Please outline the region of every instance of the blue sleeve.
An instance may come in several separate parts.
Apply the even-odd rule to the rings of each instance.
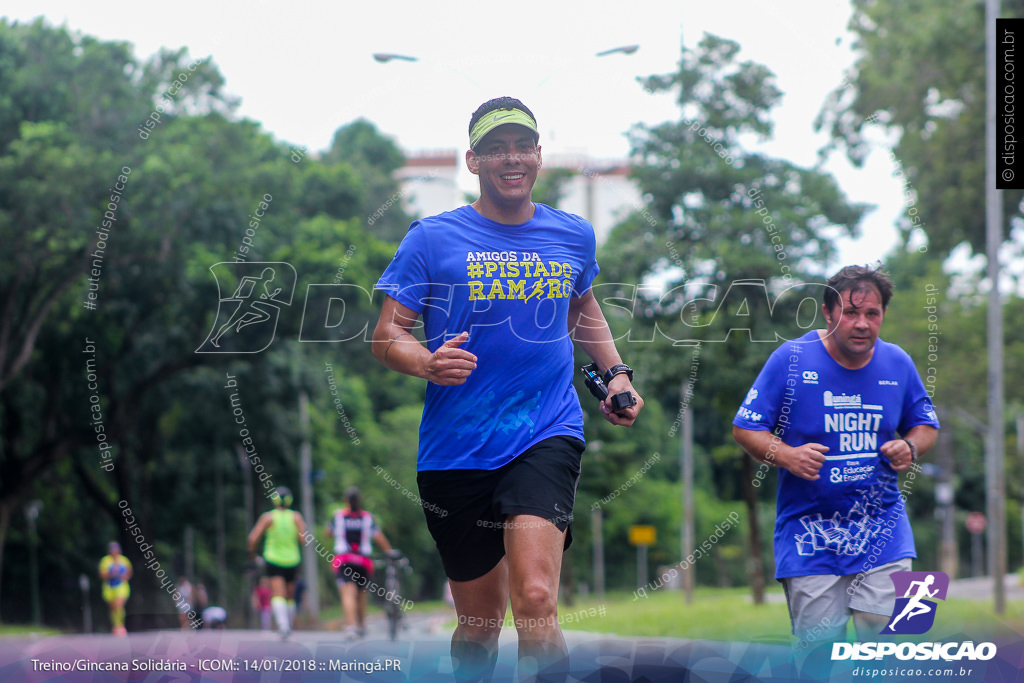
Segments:
[[[424,301],[429,298],[430,282],[428,263],[428,248],[425,230],[420,221],[416,221],[410,227],[405,237],[400,244],[391,262],[376,284],[374,288],[383,291],[403,305],[418,313],[422,313],[425,306]]]
[[[914,364],[909,355],[903,352],[906,369],[905,392],[898,430],[901,435],[906,433],[915,426],[924,425],[929,425],[938,429],[939,423],[934,407]]]
[[[771,431],[775,429],[783,397],[786,370],[787,344],[772,353],[748,392],[733,421],[733,426],[752,431]]]
[[[586,239],[584,245],[586,250],[585,265],[579,276],[575,281],[573,287],[573,296],[578,297],[582,296],[590,290],[594,279],[600,271],[599,267],[596,260],[596,237],[592,225],[587,221],[580,219],[586,229]]]

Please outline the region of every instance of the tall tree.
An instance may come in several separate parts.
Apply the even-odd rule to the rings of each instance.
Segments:
[[[894,174],[903,173],[905,211],[899,226],[906,241],[918,227],[927,234],[928,248],[944,259],[955,246],[965,241],[975,253],[985,253],[985,84],[985,53],[994,47],[985,45],[985,5],[973,0],[852,0],[853,14],[848,27],[856,36],[854,47],[857,59],[846,79],[829,95],[816,125],[827,130],[833,141],[827,150],[843,148],[853,163],[862,164],[872,149],[872,132],[882,132],[896,139],[891,160]],[[1008,239],[1012,222],[1020,217],[1024,191],[1002,191],[1004,218],[1003,237]],[[1000,15],[1004,17],[1024,17],[1024,1],[1003,0]]]
[[[358,165],[386,168],[375,187],[387,198],[399,191],[391,176],[398,151],[380,134],[360,135],[352,158],[323,161],[314,154],[298,159],[252,121],[234,119],[221,75],[209,60],[193,60],[182,50],[165,50],[144,64],[135,59],[127,45],[80,37],[38,22],[27,26],[0,24],[0,235],[15,255],[0,266],[0,566],[8,547],[14,560],[1,575],[4,615],[28,613],[22,596],[9,589],[31,581],[23,561],[30,540],[17,513],[29,498],[44,501],[38,534],[55,553],[40,553],[46,620],[71,627],[75,609],[52,598],[77,589],[63,580],[82,573],[95,577],[96,552],[117,536],[137,567],[130,612],[152,625],[174,612],[153,570],[140,568],[140,551],[120,512],[127,503],[169,577],[183,572],[185,527],[193,532],[197,571],[208,579],[244,562],[247,516],[264,509],[260,472],[298,488],[297,396],[304,390],[310,397],[317,468],[330,472],[365,471],[404,447],[406,437],[382,432],[375,423],[402,424],[420,399],[407,383],[378,367],[360,338],[347,345],[300,341],[307,314],[302,303],[309,285],[354,284],[338,295],[355,330],[376,309],[369,294],[395,249],[363,228],[368,191]],[[211,265],[232,260],[288,262],[298,275],[291,306],[283,307],[273,345],[265,353],[240,355],[197,354],[224,296],[210,272]],[[412,550],[430,547],[426,529],[405,522],[421,512],[403,498],[396,538]],[[242,439],[233,409],[240,406],[260,457],[238,459],[235,448]],[[332,362],[346,410],[341,422],[324,376],[325,360]],[[240,608],[248,599],[241,582],[224,582],[219,597]],[[367,487],[381,498],[398,494],[375,475]],[[318,500],[325,504],[341,492],[334,481],[318,488]]]
[[[782,339],[793,338],[812,327],[816,319],[819,290],[802,284],[817,279],[836,254],[831,242],[838,234],[854,234],[865,207],[848,202],[832,177],[819,169],[801,168],[789,162],[746,151],[740,141],[744,135],[767,137],[772,133],[771,111],[782,95],[765,66],[739,60],[739,44],[707,34],[695,50],[684,50],[677,72],[643,80],[650,92],[675,92],[681,119],[655,126],[638,125],[630,132],[635,160],[633,174],[650,207],[616,227],[600,254],[603,271],[597,290],[617,305],[606,312],[615,331],[649,347],[640,364],[650,394],[666,405],[680,404],[680,379],[692,376],[697,383],[689,403],[696,421],[695,435],[706,451],[724,458],[713,463],[715,492],[727,499],[747,499],[749,529],[759,529],[753,477],[738,475],[739,458],[747,458],[732,442],[728,424],[768,354]],[[750,536],[751,554],[760,557],[757,534]]]
[[[347,163],[362,181],[363,196],[362,217],[378,238],[394,241],[400,240],[407,230],[410,220],[402,208],[402,194],[398,190],[392,175],[405,164],[405,157],[393,141],[379,132],[374,124],[364,119],[359,119],[338,129],[335,134],[331,147],[322,157],[326,163]]]
[[[102,42],[49,27],[40,20],[27,25],[0,23],[0,237],[14,256],[0,267],[0,399],[4,405],[0,426],[0,577],[6,536],[14,510],[23,502],[33,481],[86,440],[73,417],[83,404],[69,405],[68,381],[82,377],[82,364],[61,358],[42,363],[40,350],[57,346],[43,335],[66,335],[64,347],[84,345],[80,327],[86,277],[103,230],[104,213],[115,213],[122,194],[112,190],[137,138],[135,127],[150,113],[153,93],[142,91],[136,82],[144,67],[135,61],[127,44]],[[149,68],[173,69],[163,58],[155,58]],[[202,86],[203,78],[197,77],[182,92]],[[34,396],[36,403],[24,403],[25,396]]]

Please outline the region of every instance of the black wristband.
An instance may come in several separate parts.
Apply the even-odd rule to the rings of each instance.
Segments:
[[[913,442],[907,439],[903,439],[910,449],[911,450],[912,462],[917,462],[919,458],[918,448]]]
[[[625,373],[631,382],[633,378],[633,370],[628,365],[622,364],[615,364],[604,374],[604,380],[606,385],[610,383],[611,379],[616,375]]]

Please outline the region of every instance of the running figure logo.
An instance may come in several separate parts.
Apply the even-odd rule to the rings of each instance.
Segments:
[[[937,605],[933,600],[945,600],[949,584],[949,577],[943,572],[912,572],[896,572],[891,575],[898,597],[890,620],[881,633],[890,634],[916,635],[925,633],[933,626]]]
[[[222,262],[210,267],[218,286],[219,301],[217,313],[209,335],[195,353],[258,353],[268,348],[274,338],[282,306],[290,306],[297,277],[294,269],[290,264],[282,262]],[[229,297],[222,294],[227,291],[233,292]]]

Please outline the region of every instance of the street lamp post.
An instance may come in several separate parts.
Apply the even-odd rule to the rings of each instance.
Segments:
[[[693,412],[688,402],[693,390],[693,380],[687,380],[684,385],[682,416],[681,453],[681,468],[683,507],[683,522],[681,532],[681,566],[686,562],[686,558],[693,552],[695,524],[693,492]],[[682,575],[683,590],[686,604],[692,604],[696,574],[694,564],[688,564]]]
[[[83,633],[92,633],[92,619],[90,595],[90,582],[89,577],[83,573],[79,575],[79,585],[82,595],[83,629]]]
[[[310,421],[307,391],[302,391],[299,396],[299,419],[302,436],[300,451],[300,480],[301,513],[310,534],[315,526],[314,513],[312,455],[310,439]],[[309,542],[304,541],[302,549],[303,569],[303,576],[305,583],[305,610],[315,624],[319,618],[319,593],[318,570],[315,551]]]
[[[614,54],[623,54],[630,55],[634,53],[639,49],[640,45],[630,45],[626,46],[622,46],[602,51],[595,54],[596,57],[602,57]],[[540,88],[554,75],[569,65],[563,65],[549,73],[537,84],[536,89]]]
[[[1000,0],[986,0],[986,172],[985,177],[986,213],[987,271],[990,283],[987,317],[988,383],[988,430],[986,456],[986,494],[989,523],[989,559],[993,582],[995,610],[997,614],[1005,614],[1005,592],[1004,578],[1006,573],[1005,517],[1004,446],[1003,324],[1000,291],[1000,275],[999,248],[1002,242],[1002,196],[996,185],[996,63],[995,56],[997,44],[996,23],[1000,10]]]
[[[397,60],[414,62],[419,61],[416,57],[402,55],[391,53],[373,53],[372,58],[380,63],[386,63],[390,61]]]
[[[596,53],[596,56],[600,57],[619,53],[629,55],[634,53],[639,49],[639,45],[633,44],[635,45],[630,45],[613,48]]]
[[[484,89],[465,73],[445,64],[421,59],[417,57],[393,53],[372,53],[372,58],[380,64],[396,61],[421,62],[438,66],[457,73],[482,90]],[[630,55],[636,52],[640,46],[636,44],[621,46],[601,51],[595,54],[596,57],[602,57],[614,54]],[[562,69],[564,65],[547,74],[535,87],[540,88],[556,73]]]
[[[428,60],[422,60],[417,57],[391,53],[373,53],[372,56],[375,61],[382,64],[395,61],[421,62],[443,68],[458,74],[467,80],[479,89],[483,90],[483,87],[467,75],[461,71],[445,64]]]
[[[29,501],[25,508],[29,529],[29,555],[30,591],[32,623],[36,625],[40,624],[41,620],[37,550],[38,546],[38,540],[36,522],[43,504],[39,499]]]

